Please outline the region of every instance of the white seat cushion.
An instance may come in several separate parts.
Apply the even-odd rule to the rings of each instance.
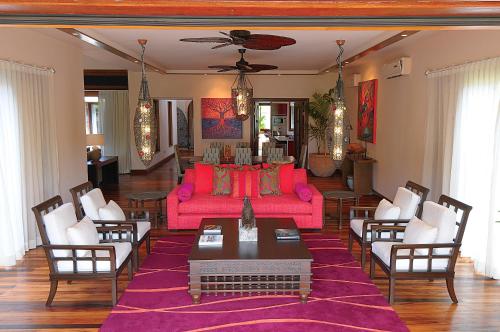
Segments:
[[[70,245],[99,245],[99,235],[95,225],[89,217],[85,216],[81,221],[71,227],[67,228],[67,235]],[[85,250],[77,250],[77,256],[87,256],[91,251]]]
[[[137,222],[137,228],[138,236],[139,242],[151,228],[151,223],[149,222],[143,221],[145,222],[139,221],[141,222]],[[118,239],[119,237],[118,233],[113,233],[113,239]],[[122,239],[125,239],[126,237],[126,233],[122,233]],[[115,225],[111,224],[107,226],[117,226]],[[100,234],[100,238],[102,239],[102,234]],[[132,236],[133,238],[133,233]]]
[[[98,188],[92,190],[86,194],[80,197],[80,201],[84,210],[85,214],[86,215],[93,220],[99,220],[99,209],[105,207],[106,203],[102,191]]]
[[[430,201],[425,201],[423,207],[422,220],[428,224],[438,229],[437,237],[436,238],[435,243],[453,243],[454,238],[456,234],[456,220],[457,216],[455,212],[444,206]],[[442,248],[435,250],[436,254],[449,254],[450,249]]]
[[[429,225],[420,219],[414,216],[410,221],[406,227],[404,234],[403,243],[408,244],[430,244],[435,242],[437,235],[438,228]],[[429,250],[425,249],[417,249],[416,252],[423,254],[427,254]]]
[[[399,187],[393,202],[393,204],[400,208],[400,212],[399,219],[411,219],[415,214],[417,210],[420,200],[420,196],[406,188]]]
[[[66,245],[70,244],[67,235],[67,228],[71,227],[77,224],[77,220],[74,207],[72,203],[66,203],[47,214],[43,216],[43,220],[48,238],[51,244],[58,245]],[[71,250],[54,250],[53,253],[55,257],[67,257],[71,256]]]
[[[393,245],[402,244],[399,242],[386,242],[378,241],[372,243],[372,253],[379,257],[384,263],[385,265],[390,266],[390,261],[391,249]],[[432,271],[443,271],[447,269],[448,259],[432,259]],[[422,272],[427,271],[428,259],[414,259],[413,262],[413,271],[418,271]],[[409,271],[409,259],[398,259],[396,263],[396,271],[402,272]],[[398,250],[398,255],[408,255],[411,251],[407,249],[402,250]]]
[[[110,200],[107,205],[103,207],[98,209],[99,218],[102,220],[112,220],[125,221],[126,217],[123,211],[117,203],[112,200]]]
[[[116,268],[118,269],[130,253],[132,248],[131,243],[127,242],[117,242],[113,243],[102,243],[98,245],[111,245],[115,247],[116,263]],[[73,261],[58,261],[57,265],[59,272],[73,272]],[[92,272],[92,261],[81,261],[77,263],[77,272]],[[97,272],[110,272],[110,263],[107,261],[98,261],[96,265]],[[108,251],[97,251],[95,256],[102,257],[109,257]],[[90,257],[92,253],[88,252],[86,256]]]
[[[398,219],[400,214],[400,209],[399,207],[394,205],[386,199],[382,199],[376,209],[374,215],[374,219],[378,220],[389,219]]]
[[[358,236],[362,238],[363,222],[365,221],[362,219],[352,219],[350,225],[351,228]],[[371,239],[371,226],[373,226],[369,224],[367,229],[368,229],[366,240],[370,241]],[[383,238],[389,238],[390,236],[390,232],[385,232],[380,236]],[[403,234],[402,232],[398,232],[396,236],[399,240],[403,238]],[[394,225],[389,223],[388,223],[384,223],[384,225]]]

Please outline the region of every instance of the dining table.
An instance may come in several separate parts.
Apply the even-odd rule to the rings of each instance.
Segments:
[[[293,156],[284,156],[282,160],[280,161],[274,161],[273,164],[284,164],[295,163],[295,157]],[[252,163],[253,165],[260,164],[266,162],[266,157],[260,156],[252,156]],[[192,165],[196,163],[204,161],[203,160],[203,156],[193,156],[188,159],[188,163]],[[229,158],[221,158],[220,160],[220,164],[234,164],[235,159],[234,155]]]

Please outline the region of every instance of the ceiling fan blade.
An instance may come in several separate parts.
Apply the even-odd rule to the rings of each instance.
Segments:
[[[245,63],[238,62],[237,61],[236,66],[239,70],[252,70],[252,67],[249,65]]]
[[[249,67],[251,67],[253,71],[254,70],[260,71],[267,70],[271,70],[278,69],[278,67],[274,65],[260,64],[249,64]]]
[[[237,70],[238,68],[234,66],[222,65],[212,65],[207,67],[211,69],[216,69],[226,71]]]
[[[261,50],[274,50],[279,49],[284,46],[294,45],[296,42],[294,39],[287,37],[273,35],[257,34],[253,34],[242,44],[245,48]]]
[[[221,31],[219,31],[219,33],[224,35],[230,38],[231,38],[231,35],[225,32]]]
[[[213,47],[211,48],[214,49],[225,47],[234,44],[231,42],[225,42],[227,43],[220,44]]]
[[[202,37],[200,38],[186,38],[180,39],[180,41],[187,42],[207,43],[230,43],[233,41],[232,40],[228,38],[218,37]]]

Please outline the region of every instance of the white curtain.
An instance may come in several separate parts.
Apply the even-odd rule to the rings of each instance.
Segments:
[[[131,129],[130,124],[128,91],[124,90],[119,91],[109,90],[99,92],[99,113],[102,120],[102,132],[104,135],[104,146],[102,150],[104,156],[118,156],[119,164],[119,171],[121,174],[126,173],[130,173],[131,164],[130,143],[130,135]]]
[[[0,231],[0,266],[14,265],[17,259],[21,258],[27,250],[35,247],[41,243],[35,219],[30,208],[56,194],[59,187],[59,178],[57,145],[53,102],[54,98],[53,83],[53,71],[44,69],[38,69],[33,67],[6,61],[0,61],[0,156]]]
[[[499,177],[500,167],[500,155],[498,151],[500,144],[500,124],[500,57],[458,66],[429,75],[430,98],[429,119],[424,167],[424,183],[431,185],[434,199],[442,193],[451,195],[473,207],[465,232],[462,249],[462,256],[472,258],[477,272],[496,278],[500,278],[500,252],[498,247],[499,237],[496,211],[500,208],[498,201],[500,197]]]

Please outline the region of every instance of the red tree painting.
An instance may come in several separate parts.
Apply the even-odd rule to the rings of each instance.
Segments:
[[[202,127],[202,139],[242,139],[242,122],[236,119],[233,111],[231,98],[202,98],[201,101]]]

